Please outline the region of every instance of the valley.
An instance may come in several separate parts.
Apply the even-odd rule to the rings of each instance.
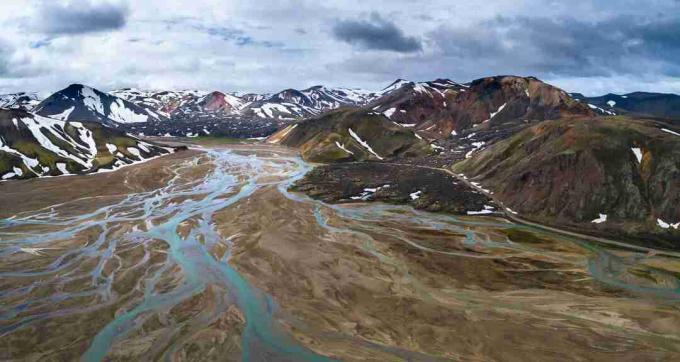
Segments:
[[[543,1],[295,1],[28,0],[3,2],[0,18],[0,362],[123,361],[409,362],[680,361],[680,0],[547,2]]]
[[[407,205],[377,202],[325,203],[288,189],[316,171],[292,149],[265,143],[212,143],[191,144],[189,149],[105,174],[12,181],[0,184],[1,291],[0,358],[28,360],[160,360],[460,360],[672,360],[680,357],[679,265],[677,257],[661,251],[607,245],[513,222],[499,214],[475,215],[421,211]],[[411,178],[426,184],[393,185],[395,194],[384,193],[386,199],[428,200],[427,190],[413,198],[410,188],[455,181],[439,175]],[[480,193],[471,198],[449,199],[447,206],[472,201],[475,208],[488,202]],[[365,169],[364,182],[389,174],[372,167]],[[360,189],[347,189],[348,196],[372,185],[361,185]]]

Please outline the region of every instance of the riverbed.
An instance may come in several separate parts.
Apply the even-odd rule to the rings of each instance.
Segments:
[[[12,360],[251,360],[255,361],[390,360],[672,360],[680,358],[680,260],[669,256],[620,247],[613,248],[520,225],[495,217],[460,217],[414,210],[410,207],[377,203],[328,205],[287,189],[312,168],[290,150],[271,145],[234,145],[195,149],[108,174],[3,183],[0,195],[0,358]]]

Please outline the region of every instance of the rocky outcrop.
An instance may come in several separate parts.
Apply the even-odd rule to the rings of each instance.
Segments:
[[[496,207],[490,199],[479,192],[468,187],[444,171],[408,165],[381,163],[343,163],[316,167],[292,186],[290,190],[303,192],[316,199],[331,203],[379,201],[397,204],[409,204],[417,209],[466,215],[487,214],[493,214]]]

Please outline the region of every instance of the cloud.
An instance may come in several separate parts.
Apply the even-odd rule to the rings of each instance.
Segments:
[[[9,59],[12,55],[14,50],[10,46],[7,42],[3,41],[3,39],[0,39],[0,77],[3,77],[9,75]]]
[[[100,2],[84,1],[61,3],[54,1],[50,1],[43,4],[38,13],[36,20],[36,26],[41,32],[54,35],[75,34],[80,34],[109,31],[123,28],[126,24],[129,13],[127,5],[123,3]]]
[[[539,75],[590,77],[651,72],[672,76],[680,76],[680,22],[680,18],[657,19],[649,21],[623,16],[588,22],[572,18],[532,18],[521,16],[513,18],[499,17],[463,27],[453,27],[443,26],[427,35],[440,49],[442,57],[460,59],[458,66],[473,68],[483,66],[487,72],[508,72],[531,73]]]
[[[588,94],[642,90],[680,93],[680,38],[680,1],[673,0],[575,0],[567,2],[554,0],[488,0],[481,2],[440,0],[418,1],[401,0],[350,3],[339,0],[232,1],[192,0],[190,6],[179,0],[26,0],[1,2],[0,23],[0,92],[29,91],[54,91],[74,82],[85,83],[104,90],[121,87],[180,89],[184,88],[231,91],[273,92],[287,88],[303,88],[318,84],[380,89],[395,79],[426,80],[445,77],[462,82],[495,74],[533,75],[569,90]]]
[[[347,20],[339,21],[333,26],[332,33],[335,38],[350,44],[358,46],[365,49],[376,50],[387,50],[406,53],[418,51],[423,48],[418,38],[407,36],[395,24],[384,19],[378,13],[372,13],[369,20]]]

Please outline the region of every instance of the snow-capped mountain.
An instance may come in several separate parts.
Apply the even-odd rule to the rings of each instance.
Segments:
[[[209,118],[214,118],[218,116],[231,115],[237,115],[243,107],[249,103],[242,99],[233,95],[215,91],[199,96],[189,97],[185,97],[180,105],[174,109],[171,113],[172,118]]]
[[[154,122],[166,120],[166,117],[149,108],[143,108],[114,95],[102,92],[93,88],[79,84],[73,84],[53,94],[36,106],[35,113],[42,116],[67,121],[94,121],[114,127],[118,127],[123,124]]]
[[[18,109],[0,109],[0,173],[0,179],[4,180],[110,171],[126,165],[137,163],[162,154],[166,154],[172,151],[132,137],[119,130],[113,129],[94,122],[69,122],[40,116]]]
[[[334,109],[345,106],[360,106],[366,104],[382,94],[359,89],[337,88],[330,88],[322,86],[315,86],[302,90],[288,89],[275,94],[268,98],[258,101],[253,102],[247,109],[260,118],[297,119],[315,115]]]
[[[181,90],[177,91],[161,90],[142,90],[130,88],[123,88],[125,89],[115,90],[108,93],[121,98],[143,108],[151,110],[167,117],[179,107],[183,105],[194,101],[209,94],[211,92],[198,90]]]
[[[232,93],[197,91],[145,91],[134,89],[113,90],[111,94],[126,100],[151,112],[169,117],[170,123],[150,122],[143,124],[132,124],[125,127],[131,132],[149,135],[195,136],[202,135],[225,135],[235,137],[259,137],[269,135],[282,125],[344,106],[358,107],[383,94],[356,89],[315,86],[302,90],[288,89],[274,94]]]
[[[202,119],[217,118],[227,116],[242,116],[246,118],[255,118],[284,121],[290,121],[322,113],[329,110],[344,106],[359,106],[365,104],[383,94],[382,93],[348,88],[332,88],[321,86],[315,86],[303,90],[289,89],[273,94],[247,94],[198,91],[142,91],[134,89],[125,89],[113,91],[110,93],[144,108],[150,109],[157,113],[167,115],[172,118],[192,119]]]
[[[0,95],[0,108],[4,108],[21,109],[25,110],[30,111],[39,104],[41,100],[37,93],[23,92],[18,93],[4,94]]]

